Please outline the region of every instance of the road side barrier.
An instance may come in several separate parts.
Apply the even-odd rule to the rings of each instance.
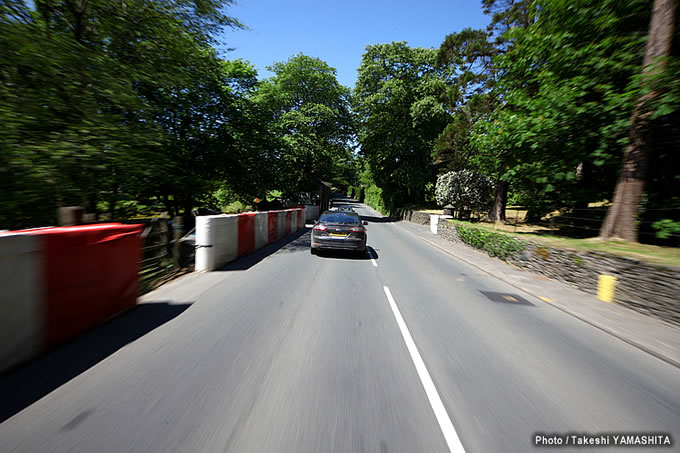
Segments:
[[[241,257],[251,253],[255,250],[255,217],[256,213],[246,213],[238,216],[238,247],[237,256]]]
[[[0,369],[6,369],[74,336],[135,305],[138,292],[138,275],[142,242],[141,235],[143,225],[101,224],[17,231],[0,236],[0,284],[2,288],[0,299]]]
[[[269,243],[269,235],[268,222],[269,216],[268,212],[259,212],[255,214],[255,249],[259,249]]]
[[[433,234],[437,234],[438,228],[438,226],[440,222],[445,222],[447,218],[448,219],[450,219],[453,217],[449,215],[430,215],[430,230]]]
[[[43,281],[43,259],[42,242],[39,237],[26,235],[0,235],[0,285],[3,289],[0,293],[0,369],[6,369],[13,365],[24,361],[38,354],[42,349],[42,334],[46,320],[46,315],[43,309],[44,288]]]
[[[311,220],[316,220],[319,216],[320,212],[319,211],[319,206],[315,205],[305,205],[304,210],[305,214],[305,218],[304,220],[305,222],[309,222]]]
[[[235,260],[238,256],[238,249],[239,215],[213,215],[209,216],[198,216],[196,219],[196,260],[195,265],[197,271],[211,271],[231,261]]]
[[[212,271],[236,259],[290,234],[304,227],[304,222],[297,221],[305,216],[303,208],[295,208],[286,210],[228,215],[198,216],[196,223],[196,271]]]
[[[277,218],[278,216],[277,222],[278,228],[277,235],[277,239],[281,239],[281,238],[285,237],[286,233],[287,226],[286,217],[286,211],[277,211]]]

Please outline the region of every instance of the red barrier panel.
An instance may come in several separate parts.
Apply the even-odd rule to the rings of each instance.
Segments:
[[[248,213],[244,214],[240,214],[238,218],[238,258],[253,252],[255,249],[255,213]]]
[[[297,223],[298,229],[300,229],[303,227],[304,227],[305,222],[304,215],[304,209],[297,211],[298,218]]]
[[[278,239],[278,211],[269,211],[268,216],[268,243],[272,243]]]
[[[293,211],[289,210],[286,212],[285,221],[285,234],[286,236],[290,234],[291,233],[292,225],[292,212]]]
[[[44,294],[46,306],[45,346],[52,346],[96,325],[110,317],[135,305],[138,291],[138,274],[142,242],[141,237],[142,225],[102,224],[94,225],[29,230],[24,233],[42,236],[44,253]]]

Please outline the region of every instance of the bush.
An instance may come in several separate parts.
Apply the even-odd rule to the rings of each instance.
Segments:
[[[384,200],[382,194],[383,190],[375,185],[372,185],[366,189],[365,196],[365,203],[375,209],[386,215],[389,213],[385,205]]]
[[[348,196],[361,202],[362,200],[362,190],[363,188],[359,186],[350,186],[348,190]]]
[[[486,251],[490,257],[498,257],[504,260],[517,254],[523,251],[526,247],[524,243],[505,234],[493,232],[460,224],[456,224],[456,228],[459,238],[464,242],[472,247]]]
[[[439,176],[437,180],[435,191],[435,197],[438,203],[442,206],[449,204],[453,205],[457,211],[478,211],[483,210],[489,206],[493,192],[493,181],[487,177],[469,170],[463,170],[459,171],[452,171]]]

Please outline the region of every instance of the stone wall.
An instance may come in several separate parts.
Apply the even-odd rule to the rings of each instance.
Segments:
[[[437,235],[442,237],[452,242],[458,242],[462,243],[458,236],[457,231],[454,224],[450,222],[440,220],[437,226]]]
[[[417,211],[405,210],[401,214],[401,219],[404,220],[423,225],[430,225],[430,214],[425,213]]]
[[[577,252],[548,246],[518,238],[527,245],[525,251],[507,260],[517,266],[549,277],[591,294],[597,294],[598,277],[603,274],[616,276],[615,302],[642,313],[654,316],[675,325],[680,325],[680,268],[655,265],[643,262],[636,259],[599,252]],[[454,224],[447,222],[443,222],[438,225],[438,235],[454,242],[460,242]]]

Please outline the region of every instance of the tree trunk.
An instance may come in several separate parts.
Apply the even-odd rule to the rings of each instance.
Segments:
[[[640,97],[632,114],[628,145],[624,154],[622,168],[615,189],[613,203],[609,209],[600,230],[600,238],[618,237],[626,240],[638,242],[638,233],[636,223],[640,203],[643,194],[648,160],[648,138],[650,117],[653,113],[649,105],[649,101],[659,95],[654,90]],[[656,60],[670,55],[674,29],[675,14],[677,9],[677,0],[655,0],[651,20],[642,72],[644,76],[664,70],[667,64],[664,60]]]
[[[184,216],[183,222],[184,226],[189,230],[195,228],[195,218],[192,212],[193,204],[191,200],[187,200],[183,205],[183,218]]]
[[[491,209],[489,213],[489,220],[496,222],[497,221],[505,221],[506,217],[505,213],[507,201],[507,197],[509,185],[508,182],[499,179],[497,183],[494,202]]]

